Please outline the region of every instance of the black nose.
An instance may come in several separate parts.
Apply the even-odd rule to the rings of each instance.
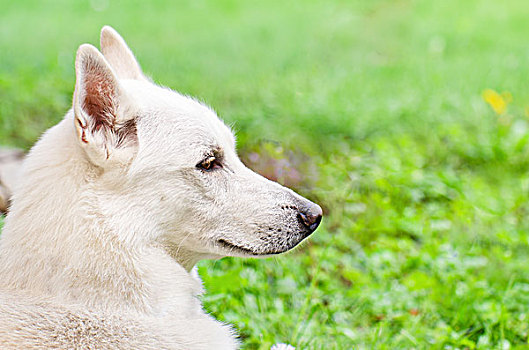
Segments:
[[[302,223],[309,229],[311,233],[315,231],[319,225],[321,221],[322,217],[322,210],[320,206],[316,204],[313,204],[312,206],[308,208],[303,212],[299,213]]]

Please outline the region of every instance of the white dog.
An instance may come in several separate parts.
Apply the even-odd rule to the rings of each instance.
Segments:
[[[260,176],[245,167],[236,155],[234,136],[211,109],[195,100],[154,84],[144,76],[135,58],[121,37],[111,27],[104,27],[101,34],[101,53],[88,43],[79,47],[76,59],[76,84],[72,108],[60,123],[46,132],[28,155],[15,191],[0,241],[0,348],[159,349],[232,349],[237,347],[237,340],[231,328],[213,319],[204,312],[197,297],[201,292],[201,283],[190,271],[199,259],[229,256],[264,257],[288,251],[313,232],[321,220],[322,208],[290,190]]]

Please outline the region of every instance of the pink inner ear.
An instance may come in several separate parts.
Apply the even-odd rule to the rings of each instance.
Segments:
[[[85,91],[84,98],[82,102],[82,108],[88,115],[92,117],[92,125],[95,131],[104,128],[113,127],[115,120],[115,101],[116,95],[114,79],[107,70],[92,60],[87,60],[84,72],[84,87]]]

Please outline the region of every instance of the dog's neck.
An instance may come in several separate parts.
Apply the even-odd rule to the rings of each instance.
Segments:
[[[97,176],[97,169],[89,168],[81,160],[83,156],[76,142],[71,113],[62,122],[48,131],[29,154],[20,185],[16,190],[10,214],[7,218],[0,242],[0,288],[24,290],[33,294],[43,294],[96,308],[127,309],[134,311],[161,314],[177,310],[184,313],[197,306],[196,295],[201,292],[200,282],[188,272],[197,260],[191,253],[179,255],[184,267],[175,262],[162,245],[148,239],[149,231],[136,237],[148,237],[131,239],[135,228],[126,224],[131,221],[126,216],[119,221],[106,219],[107,212],[103,213],[98,206],[98,198],[85,193],[86,176]]]

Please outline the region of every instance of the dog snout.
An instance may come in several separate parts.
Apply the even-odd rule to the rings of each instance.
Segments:
[[[322,210],[320,206],[314,203],[310,202],[310,204],[303,209],[299,211],[299,216],[303,224],[311,233],[315,231],[319,225],[321,221],[322,217]]]

